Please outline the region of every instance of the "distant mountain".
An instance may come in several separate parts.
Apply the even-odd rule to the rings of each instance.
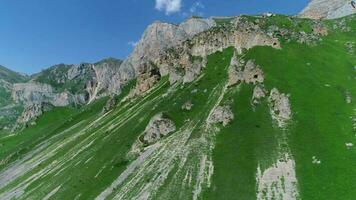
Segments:
[[[123,85],[123,82],[119,72],[122,61],[114,58],[107,58],[93,64],[89,63],[83,63],[76,65],[59,64],[48,68],[39,73],[32,75],[28,81],[23,83],[17,83],[13,84],[11,91],[12,100],[16,103],[24,106],[24,110],[18,120],[18,123],[26,123],[35,119],[43,113],[41,108],[47,108],[44,110],[48,110],[48,105],[56,107],[73,106],[79,106],[84,105],[104,96],[114,95],[120,92]]]
[[[302,17],[314,19],[331,19],[343,17],[349,15],[356,13],[356,1],[352,0],[311,0],[307,7],[300,13],[301,18]]]
[[[10,83],[15,83],[24,82],[28,80],[29,78],[29,76],[18,73],[11,70],[5,67],[0,65],[0,80],[2,80],[6,81]]]
[[[5,127],[8,128],[16,121],[16,119],[21,112],[21,106],[15,104],[11,96],[13,85],[17,83],[21,83],[25,82],[29,80],[29,76],[18,73],[11,70],[5,67],[0,65],[0,130]]]

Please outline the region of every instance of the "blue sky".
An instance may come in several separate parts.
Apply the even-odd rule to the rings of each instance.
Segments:
[[[297,13],[307,4],[308,0],[0,0],[0,64],[18,72],[31,74],[58,63],[76,64],[82,62],[95,62],[107,57],[126,58],[133,49],[133,44],[138,41],[146,27],[155,20],[177,23],[182,21],[190,15],[200,15],[205,17],[214,16],[232,16],[242,14],[255,14],[267,11],[292,15]]]

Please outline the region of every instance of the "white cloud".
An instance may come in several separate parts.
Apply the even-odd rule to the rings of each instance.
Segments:
[[[204,5],[200,2],[198,1],[196,2],[191,6],[189,11],[191,12],[189,13],[197,13],[199,9],[203,9],[204,7]]]
[[[202,11],[205,7],[203,3],[200,1],[196,1],[196,3],[195,1],[187,11],[183,12],[183,16],[185,17],[196,16],[204,16],[204,13]]]
[[[156,3],[155,8],[160,11],[164,11],[166,14],[167,15],[178,12],[181,10],[182,4],[182,0],[156,0]]]
[[[131,47],[136,47],[138,43],[139,42],[131,41],[127,43],[129,44],[127,45],[133,46]]]

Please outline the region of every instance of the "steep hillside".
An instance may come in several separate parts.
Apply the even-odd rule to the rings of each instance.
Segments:
[[[179,43],[161,50],[152,59],[148,57],[140,61],[140,73],[123,88],[121,93],[114,98],[102,98],[80,109],[70,108],[57,108],[39,117],[36,125],[12,134],[0,131],[0,199],[195,199],[353,199],[356,195],[355,189],[356,175],[355,145],[356,123],[356,67],[356,55],[354,50],[356,27],[356,15],[334,20],[317,21],[274,15],[270,17],[254,17],[246,16],[215,19],[215,25]]]

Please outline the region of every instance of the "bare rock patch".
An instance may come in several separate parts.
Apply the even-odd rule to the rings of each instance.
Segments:
[[[190,111],[192,109],[193,105],[193,104],[190,100],[186,102],[182,105],[182,110]]]
[[[256,85],[253,91],[252,102],[253,105],[260,103],[261,99],[265,98],[266,97],[266,93],[265,89],[263,85]]]
[[[176,127],[173,121],[171,120],[166,116],[162,113],[158,113],[160,114],[157,114],[151,119],[144,132],[144,134],[142,138],[143,142],[150,144],[157,142],[157,141],[163,137],[168,135],[176,130]]]
[[[229,79],[228,86],[232,86],[243,82],[250,84],[263,83],[264,79],[264,75],[262,70],[261,70],[259,66],[255,65],[254,61],[250,60],[244,65],[244,61],[243,60],[239,61],[236,61],[235,55],[232,60],[228,71]]]
[[[277,88],[273,88],[270,93],[269,99],[270,111],[273,119],[277,121],[279,127],[284,127],[287,121],[291,119],[292,115],[290,103],[289,99],[289,95],[284,94],[279,92]]]
[[[213,124],[223,123],[221,124],[224,126],[225,126],[229,124],[234,118],[234,115],[232,111],[231,110],[230,106],[219,106],[215,108],[211,114],[208,119],[208,123]]]

